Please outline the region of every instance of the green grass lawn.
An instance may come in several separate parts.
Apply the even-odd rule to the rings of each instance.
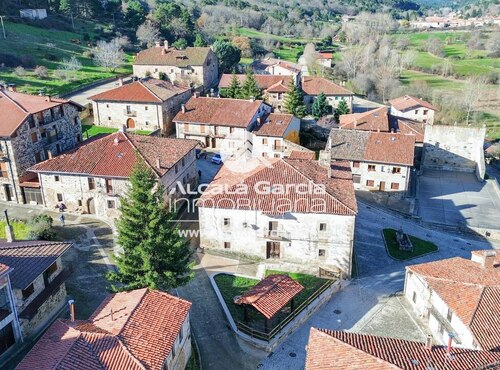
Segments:
[[[37,93],[43,88],[47,94],[65,94],[83,85],[121,74],[131,73],[131,64],[133,57],[127,54],[127,62],[125,66],[114,71],[107,71],[103,68],[95,65],[90,58],[83,57],[83,52],[92,50],[85,45],[72,44],[71,39],[79,39],[84,44],[82,34],[63,31],[57,31],[35,27],[26,24],[14,23],[5,21],[7,39],[0,38],[0,53],[12,54],[19,57],[28,55],[36,65],[42,65],[48,68],[49,76],[42,80],[35,76],[32,69],[26,69],[26,75],[18,76],[13,73],[14,68],[0,68],[0,80],[9,83],[15,83],[20,91],[32,93]],[[74,73],[73,79],[68,81],[56,77],[53,72],[62,66],[62,59],[76,56],[82,64],[82,69]]]
[[[396,230],[392,229],[383,229],[383,234],[386,242],[387,250],[388,254],[395,259],[400,260],[405,260],[417,257],[429,253],[435,252],[439,249],[434,243],[417,238],[413,236],[409,236],[413,246],[413,251],[403,251],[399,250],[399,248],[396,237]]]
[[[303,53],[304,47],[302,46],[288,46],[284,45],[277,49],[274,49],[273,52],[277,58],[278,58],[295,63],[298,61],[299,56]]]
[[[118,129],[114,128],[100,126],[94,125],[82,125],[82,130],[83,138],[84,140],[100,134],[106,134],[113,133],[118,131]],[[127,132],[142,135],[148,135],[152,132],[151,131],[143,130],[131,130]]]
[[[218,274],[214,279],[233,318],[236,321],[244,322],[244,310],[242,306],[233,304],[235,296],[241,295],[260,281],[256,279],[247,278],[225,274]],[[286,274],[303,285],[305,289],[294,298],[294,306],[297,307],[306,300],[322,286],[327,282],[327,280],[304,274],[281,272],[283,271],[266,270],[266,276],[273,274]],[[246,324],[260,331],[264,331],[264,317],[259,313],[252,309],[248,309],[249,317],[249,322]],[[290,314],[289,305],[269,321],[269,329],[276,326]]]
[[[13,230],[15,239],[18,240],[26,240],[28,239],[29,229],[28,225],[24,222],[20,221],[12,220],[11,223]],[[6,222],[4,221],[0,221],[0,239],[6,239],[6,234],[5,230]]]
[[[309,39],[290,37],[291,38],[271,34],[255,30],[250,28],[240,27],[238,30],[240,36],[252,38],[266,39],[270,39],[284,43],[297,43],[304,44],[315,41],[315,39]]]

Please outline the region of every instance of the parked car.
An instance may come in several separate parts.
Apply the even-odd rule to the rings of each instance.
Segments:
[[[219,165],[222,164],[222,159],[220,154],[215,154],[212,158],[211,162]]]

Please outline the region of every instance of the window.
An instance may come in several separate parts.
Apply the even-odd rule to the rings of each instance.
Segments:
[[[32,143],[36,143],[38,140],[38,136],[36,132],[32,132],[34,133],[31,133],[31,139]]]
[[[368,165],[368,170],[369,172],[373,172],[376,171],[376,166],[374,165]]]
[[[15,338],[12,323],[8,323],[4,328],[0,329],[0,355],[1,355],[11,347],[15,344]]]
[[[80,198],[78,201],[78,206],[81,207],[82,205],[82,201]]]
[[[60,105],[59,108],[59,115],[60,117],[64,116],[64,110],[63,105]]]
[[[262,152],[262,157],[268,157],[268,154],[264,152],[263,154]]]
[[[319,249],[318,252],[318,256],[321,257],[325,257],[326,255],[326,250],[324,249]]]
[[[130,105],[126,105],[126,113],[129,114],[131,113],[131,106]]]
[[[115,207],[115,201],[113,200],[109,200],[108,199],[107,204],[108,209],[114,209]]]
[[[371,187],[375,186],[374,185],[374,180],[367,180],[366,182],[366,186]]]
[[[94,190],[96,188],[95,179],[91,177],[89,177],[88,180],[88,184],[89,190]]]
[[[145,111],[148,111],[148,106],[145,106]]]
[[[149,125],[149,121],[145,121],[145,125],[148,126]]]
[[[183,157],[181,160],[181,165],[182,167],[185,166],[185,160]]]
[[[48,267],[46,271],[47,277],[49,277],[53,275],[57,270],[58,268],[57,262],[56,260],[53,264]]]
[[[63,195],[61,193],[57,193],[57,200],[58,202],[62,202],[63,200]]]
[[[106,179],[105,182],[106,188],[106,192],[109,194],[113,193],[113,191],[112,180],[110,179]]]
[[[57,183],[58,182],[60,181],[60,177],[56,175],[55,177],[54,175],[54,179]]]
[[[231,247],[231,243],[229,242],[224,242],[224,249],[230,249]]]
[[[274,158],[280,158],[280,155],[278,154],[274,154]]]
[[[223,221],[223,225],[226,226],[230,226],[230,218],[224,218]]]
[[[0,177],[4,177],[7,178],[8,176],[8,174],[7,163],[3,162],[0,162]]]
[[[360,166],[360,162],[354,161],[352,165],[354,169],[355,168],[359,168]]]
[[[178,166],[176,163],[175,168],[175,172],[177,175],[178,171]]]
[[[361,182],[361,175],[352,174],[354,175],[352,175],[353,181],[353,183],[360,184]]]
[[[413,303],[416,303],[417,297],[416,292],[413,292],[412,299]]]
[[[418,110],[419,109],[415,110],[415,114],[418,114]]]
[[[35,162],[38,163],[42,161],[41,152],[36,152],[35,155]]]
[[[423,110],[423,115],[427,115],[428,114],[428,110]]]
[[[452,320],[453,314],[452,310],[448,308],[447,314],[447,318],[448,322],[451,322]]]
[[[109,108],[109,104],[106,104],[106,108]]]
[[[34,292],[34,285],[32,284],[31,283],[28,287],[22,290],[22,294],[23,300],[25,300],[31,296]]]
[[[111,119],[111,117],[109,115],[108,118],[109,122]]]
[[[234,132],[235,128],[234,127],[230,127],[229,131],[230,129],[230,134],[232,134]]]
[[[79,117],[75,117],[74,120],[74,124],[77,125],[79,124]]]
[[[327,227],[327,224],[325,223],[320,223],[319,226],[319,230],[323,232],[326,231]]]
[[[262,140],[262,144],[264,145],[268,145],[268,139],[267,138],[263,138]]]
[[[395,174],[400,174],[401,172],[401,168],[399,167],[393,167],[392,169],[392,173]]]
[[[29,128],[35,128],[36,126],[36,124],[33,118],[33,116],[30,116],[28,119]]]
[[[391,189],[394,190],[398,190],[399,188],[399,183],[391,183]]]

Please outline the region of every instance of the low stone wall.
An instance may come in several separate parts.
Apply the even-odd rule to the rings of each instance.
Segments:
[[[320,308],[332,298],[332,296],[345,286],[349,284],[349,281],[340,280],[336,281],[299,314],[275,336],[268,342],[254,338],[238,330],[237,326],[222,296],[214,279],[214,277],[220,274],[228,274],[230,273],[225,272],[211,274],[209,277],[213,288],[221,305],[231,327],[236,334],[237,335],[246,342],[257,348],[268,352],[272,352],[302,325],[310,317]],[[247,278],[255,279],[256,277],[237,274],[230,274],[231,275]]]

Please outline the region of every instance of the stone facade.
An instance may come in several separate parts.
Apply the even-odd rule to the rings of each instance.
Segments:
[[[434,117],[435,111],[426,107],[417,107],[413,109],[405,111],[398,111],[395,107],[391,106],[390,110],[390,114],[394,116],[401,117],[413,120],[430,124],[434,123]]]
[[[191,332],[189,318],[189,314],[183,324],[180,331],[178,336],[174,342],[172,350],[166,360],[164,368],[170,370],[182,370],[186,369],[187,364],[192,354],[191,343]]]
[[[345,276],[350,277],[353,247],[355,220],[355,216],[344,216],[329,214],[304,214],[298,213],[288,214],[282,218],[269,216],[254,210],[226,209],[199,207],[200,243],[201,248],[218,249],[259,258],[271,263],[290,263],[299,264],[313,274],[318,274],[318,268],[323,268],[327,270],[341,270]]]
[[[164,134],[168,136],[173,132],[173,125],[172,120],[180,109],[182,104],[187,102],[192,94],[190,90],[174,96],[161,103],[146,102],[146,103],[108,101],[92,101],[94,117],[94,124],[121,129],[125,126],[129,131],[140,130],[153,131],[161,129]]]
[[[294,117],[282,136],[262,136],[254,134],[252,144],[252,155],[256,157],[283,158],[287,151],[287,141],[298,143],[299,139],[300,125],[300,119]]]
[[[20,186],[19,178],[27,174],[27,169],[35,164],[76,146],[82,140],[81,125],[77,106],[67,103],[38,113],[30,115],[10,138],[3,138],[0,143],[1,151],[0,155],[1,171],[0,184],[2,188],[0,192],[0,200],[21,203],[28,203],[31,201],[25,198],[24,191]]]
[[[433,125],[427,125],[424,137],[424,143],[422,159],[422,166],[426,168],[452,171],[475,172],[479,179],[483,179],[485,170],[483,145],[486,131],[485,127],[469,127],[455,126]]]
[[[407,166],[377,163],[350,161],[350,164],[353,175],[354,188],[358,190],[396,192],[406,193],[409,183],[411,167]]]

